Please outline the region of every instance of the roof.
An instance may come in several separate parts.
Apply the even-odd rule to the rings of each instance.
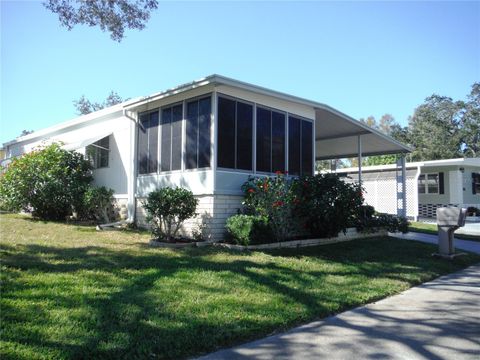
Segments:
[[[447,166],[467,166],[480,167],[480,158],[458,158],[454,159],[447,159],[435,160],[419,162],[410,162],[406,163],[406,168],[415,168]],[[369,172],[394,170],[397,167],[396,164],[387,164],[389,165],[362,166],[362,172]],[[358,167],[352,167],[348,168],[336,169],[336,173],[353,173],[358,172]]]
[[[323,103],[313,101],[240,81],[219,75],[214,74],[204,78],[144,97],[139,97],[74,119],[18,138],[4,144],[6,146],[22,142],[34,140],[59,131],[91,121],[106,117],[118,111],[133,110],[148,103],[210,84],[219,85],[225,85],[246,90],[255,93],[265,95],[314,108],[316,115],[315,127],[316,133],[321,135],[315,139],[317,160],[356,156],[358,147],[357,143],[359,135],[362,140],[362,152],[365,157],[369,155],[410,152],[411,149],[388,136]]]

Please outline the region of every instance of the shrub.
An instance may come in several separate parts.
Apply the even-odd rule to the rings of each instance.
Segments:
[[[268,220],[264,217],[252,215],[235,215],[227,219],[226,228],[230,239],[236,244],[247,246],[247,245],[254,244],[268,243],[274,241],[274,234],[268,223]]]
[[[281,241],[292,235],[296,224],[293,213],[295,196],[293,192],[292,181],[287,179],[286,175],[278,171],[275,177],[265,177],[261,178],[249,177],[248,181],[243,184],[242,189],[245,195],[244,205],[247,213],[257,215],[267,219],[276,240]]]
[[[389,214],[377,213],[376,212],[373,206],[365,205],[360,207],[355,226],[356,226],[357,230],[367,232],[372,232],[384,229],[390,232],[395,232],[399,231],[403,233],[408,232],[409,223],[406,217],[398,216]]]
[[[87,218],[91,218],[95,219],[104,223],[108,223],[110,220],[108,213],[113,206],[113,195],[114,191],[105,187],[93,187],[91,186],[85,191],[83,199],[83,203],[82,216]]]
[[[182,223],[186,220],[196,215],[195,213],[198,202],[194,197],[191,191],[181,188],[174,188],[166,187],[154,191],[148,194],[146,201],[143,201],[142,204],[147,213],[147,221],[151,224],[152,233],[156,238],[166,241],[173,241]]]
[[[467,216],[480,216],[480,210],[477,208],[472,206],[467,208]]]
[[[12,161],[0,178],[0,201],[9,211],[17,211],[22,210],[30,212],[35,216],[47,220],[60,220],[71,214],[72,210],[80,208],[83,202],[83,195],[92,179],[90,163],[79,153],[63,150],[59,144],[52,144],[44,148],[28,153]]]
[[[318,174],[314,176],[307,176],[300,179],[295,183],[295,191],[297,195],[296,204],[296,212],[303,220],[305,228],[309,231],[312,236],[319,237],[336,237],[340,231],[345,231],[351,224],[355,223],[363,202],[363,198],[361,189],[358,185],[347,183],[342,180],[335,174]]]
[[[374,232],[383,229],[389,232],[400,232],[404,233],[408,232],[409,221],[405,217],[388,214],[384,214],[380,213],[373,216],[365,220],[357,226],[357,229],[362,231],[369,232]]]

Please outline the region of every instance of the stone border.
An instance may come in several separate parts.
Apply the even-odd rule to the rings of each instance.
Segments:
[[[347,228],[345,235],[342,231],[339,236],[332,238],[322,238],[299,240],[294,240],[288,241],[246,246],[217,242],[211,242],[207,241],[201,242],[179,243],[169,243],[161,242],[151,239],[149,243],[151,247],[170,248],[175,249],[191,247],[204,247],[209,246],[220,247],[229,249],[242,251],[249,250],[277,249],[286,248],[295,248],[315,246],[344,242],[359,239],[381,236],[388,236],[387,230],[383,230],[372,233],[360,233],[354,228]]]
[[[345,234],[341,233],[337,237],[331,238],[322,238],[299,240],[286,241],[266,244],[252,245],[245,246],[232,244],[220,243],[211,243],[212,245],[240,251],[249,250],[275,249],[288,248],[295,248],[315,246],[344,242],[359,239],[381,236],[387,236],[388,232],[384,230],[373,233],[358,233],[355,228],[349,228]]]
[[[198,246],[196,242],[175,243],[170,243],[157,241],[154,239],[149,240],[149,245],[153,247],[170,248],[180,248],[193,247]]]

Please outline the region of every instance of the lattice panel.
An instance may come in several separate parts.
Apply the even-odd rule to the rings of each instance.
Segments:
[[[401,199],[397,199],[397,180],[395,171],[384,171],[386,172],[368,173],[362,174],[363,186],[365,190],[364,196],[366,204],[373,206],[377,211],[382,213],[397,214],[397,205],[399,209],[402,206]],[[416,216],[415,196],[416,187],[415,176],[416,170],[407,170],[406,175],[406,190],[407,216],[412,217]],[[358,182],[358,174],[349,174],[354,179],[348,179],[347,182]],[[399,184],[398,188],[401,188],[401,184]]]

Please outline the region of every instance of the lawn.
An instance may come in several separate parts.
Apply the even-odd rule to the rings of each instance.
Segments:
[[[186,358],[254,339],[391,295],[443,274],[456,271],[480,260],[479,256],[469,255],[448,261],[430,257],[436,247],[426,244],[387,238],[378,238],[297,250],[240,253],[212,248],[173,250],[148,247],[149,234],[130,232],[97,232],[91,228],[37,221],[18,215],[1,215],[1,338],[0,355],[2,359],[40,359],[107,358],[114,359],[157,358]]]
[[[438,235],[438,229],[436,224],[431,224],[419,222],[411,222],[410,226],[408,227],[409,231],[429,234]],[[455,233],[455,238],[467,240],[480,242],[480,238],[478,236],[463,234],[459,234]]]

